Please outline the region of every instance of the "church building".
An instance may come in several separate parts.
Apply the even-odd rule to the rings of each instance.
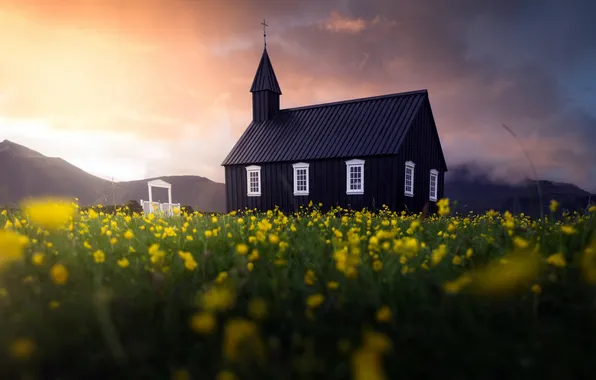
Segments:
[[[420,212],[426,207],[431,213],[436,211],[436,201],[443,197],[445,172],[447,168],[431,107],[427,90],[421,90],[291,108],[279,109],[282,92],[265,45],[250,91],[252,95],[252,120],[224,161],[227,210],[257,209],[263,211],[272,210],[277,206],[285,212],[293,212],[311,201],[316,204],[323,203],[323,209],[338,206],[359,210],[364,209],[379,210],[384,204],[393,210]]]

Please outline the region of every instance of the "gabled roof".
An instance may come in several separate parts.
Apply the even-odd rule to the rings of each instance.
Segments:
[[[280,110],[270,121],[252,122],[225,159],[221,165],[251,164],[336,158],[359,157],[378,155],[396,154],[405,135],[413,119],[428,97],[427,90],[416,91],[337,102]]]
[[[265,47],[260,62],[251,87],[250,92],[255,92],[259,91],[268,90],[280,95],[282,94],[274,71],[266,49]]]

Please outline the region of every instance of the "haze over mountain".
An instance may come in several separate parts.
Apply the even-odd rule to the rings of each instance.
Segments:
[[[0,205],[15,206],[24,198],[48,195],[55,195],[79,198],[80,205],[111,204],[123,204],[130,200],[148,200],[147,181],[155,178],[122,182],[112,182],[92,175],[58,157],[48,157],[19,144],[4,139],[0,144]],[[484,212],[489,210],[521,212],[537,217],[540,212],[537,182],[530,180],[515,184],[510,184],[491,179],[482,168],[472,165],[451,166],[446,178],[445,194],[448,198],[459,201],[455,209],[460,212]],[[199,176],[186,175],[158,177],[172,184],[173,202],[191,206],[196,210],[214,212],[225,212],[225,190],[224,185]],[[572,184],[542,180],[538,181],[542,194],[542,206],[545,211],[551,199],[557,199],[563,208],[574,210],[585,209],[589,201],[596,202],[596,194],[592,194]],[[167,201],[167,189],[153,188],[153,200],[162,202]]]

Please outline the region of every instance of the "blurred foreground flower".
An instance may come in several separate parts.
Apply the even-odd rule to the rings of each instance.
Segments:
[[[472,271],[461,276],[457,279],[444,284],[444,290],[448,293],[458,293],[466,288],[476,293],[490,295],[497,295],[512,292],[527,285],[538,276],[541,264],[540,257],[529,253],[518,253],[516,252],[503,257],[503,259],[489,264],[485,267]]]
[[[25,213],[32,222],[48,230],[56,230],[68,223],[74,215],[76,211],[76,205],[70,200],[59,198],[39,198],[35,199],[31,199],[23,202],[22,207]]]
[[[0,230],[0,270],[7,264],[11,262],[17,261],[22,259],[23,253],[23,248],[28,244],[28,238],[24,236],[18,234],[9,230],[4,231]]]

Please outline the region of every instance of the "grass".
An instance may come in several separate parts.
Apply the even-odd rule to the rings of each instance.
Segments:
[[[0,280],[0,367],[9,379],[79,379],[83,378],[144,379],[314,379],[473,378],[490,379],[539,377],[582,378],[593,377],[596,332],[594,280],[596,268],[596,216],[568,215],[558,222],[490,213],[482,216],[421,218],[384,211],[378,214],[359,212],[323,214],[312,207],[293,216],[276,213],[215,216],[198,214],[169,217],[113,215],[78,213],[69,221],[49,218],[46,212],[0,215],[5,231],[0,238],[1,271]],[[29,239],[11,240],[12,233]]]

